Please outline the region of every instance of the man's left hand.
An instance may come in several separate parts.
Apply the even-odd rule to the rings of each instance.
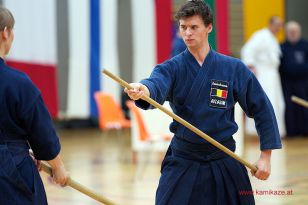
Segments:
[[[258,170],[256,172],[252,172],[251,171],[252,175],[261,180],[267,180],[270,175],[271,171],[271,150],[265,150],[261,152],[261,155],[259,159],[255,164]]]

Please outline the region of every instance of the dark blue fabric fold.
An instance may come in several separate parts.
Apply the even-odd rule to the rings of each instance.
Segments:
[[[0,135],[0,185],[1,189],[0,196],[0,204],[19,205],[21,204],[26,205],[43,205],[47,204],[47,200],[43,184],[39,174],[35,165],[32,159],[29,155],[29,146],[26,140],[7,140],[6,136]]]

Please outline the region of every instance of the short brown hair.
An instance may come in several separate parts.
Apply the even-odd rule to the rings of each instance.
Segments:
[[[196,15],[200,15],[203,21],[205,26],[207,26],[211,24],[213,24],[213,16],[210,7],[202,0],[189,0],[183,5],[181,7],[177,12],[175,15],[175,19],[179,22],[180,19],[190,17]]]
[[[15,21],[15,20],[11,12],[7,9],[3,7],[0,7],[0,31],[3,31],[5,28],[6,26],[8,29],[12,29],[14,27]]]

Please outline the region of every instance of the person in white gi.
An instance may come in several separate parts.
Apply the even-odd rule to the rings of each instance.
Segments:
[[[277,16],[272,16],[269,21],[268,27],[262,29],[255,32],[246,43],[243,47],[241,51],[241,56],[242,60],[254,73],[268,96],[274,108],[278,124],[280,135],[283,136],[285,135],[285,131],[284,112],[285,107],[282,89],[279,74],[279,68],[281,53],[280,47],[278,42],[275,36],[281,29],[283,25],[282,19]],[[246,133],[250,135],[257,135],[254,122],[251,118],[246,118]]]

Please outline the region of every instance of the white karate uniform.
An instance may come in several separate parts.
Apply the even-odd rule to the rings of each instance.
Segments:
[[[243,61],[246,65],[253,66],[256,71],[256,76],[264,90],[268,96],[274,108],[275,113],[278,124],[280,135],[283,136],[286,134],[285,130],[284,111],[285,107],[282,89],[279,74],[279,68],[281,52],[279,44],[277,40],[273,34],[267,27],[254,33],[250,39],[246,42],[241,51],[241,56]],[[254,121],[248,117],[246,120],[246,134],[256,135],[257,133],[255,127]]]

